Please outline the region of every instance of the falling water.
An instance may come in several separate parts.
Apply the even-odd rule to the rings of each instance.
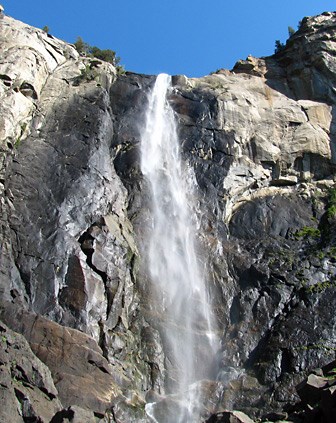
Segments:
[[[195,382],[213,377],[214,359],[217,343],[207,288],[198,261],[195,244],[195,207],[193,206],[191,176],[181,162],[177,132],[174,113],[167,100],[167,95],[170,89],[171,77],[160,73],[150,96],[145,129],[141,141],[141,169],[151,188],[151,210],[153,222],[149,239],[147,259],[151,282],[155,298],[159,305],[157,321],[163,341],[166,360],[166,388],[168,394],[178,393],[183,403],[182,411],[177,406],[173,412],[179,415],[165,415],[164,419],[155,417],[152,407],[147,407],[147,412],[155,422],[196,422],[195,414],[199,398]]]

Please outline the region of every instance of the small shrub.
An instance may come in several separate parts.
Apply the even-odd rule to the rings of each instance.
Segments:
[[[328,207],[327,214],[329,218],[332,218],[336,216],[336,205],[331,205],[333,206]]]
[[[44,26],[42,29],[44,32],[48,34],[50,31],[48,26]]]
[[[328,254],[330,258],[334,259],[335,261],[336,259],[336,247],[331,247]]]
[[[334,218],[336,215],[336,188],[331,188],[329,191],[327,207],[327,217],[330,218]]]
[[[116,56],[116,52],[112,50],[108,49],[102,50],[95,46],[89,48],[89,54],[96,58],[110,63],[114,65],[116,65],[120,62],[120,58]]]
[[[103,49],[103,50],[95,46],[91,46],[87,43],[83,41],[84,40],[80,37],[76,37],[78,38],[74,44],[76,49],[80,54],[96,58],[100,60],[105,61],[112,64],[116,67],[118,65],[120,61],[120,57],[116,56],[116,52],[110,49]]]
[[[320,238],[321,234],[320,230],[317,228],[312,227],[308,226],[304,226],[302,229],[296,232],[295,236],[297,239],[302,238]]]
[[[76,42],[74,43],[75,47],[79,54],[88,54],[89,49],[89,45],[88,44],[84,42],[82,38],[78,36]]]
[[[336,188],[331,188],[329,191],[329,202],[334,203],[332,204],[336,204]]]
[[[77,86],[82,82],[86,81],[87,82],[93,81],[97,76],[97,71],[89,64],[87,65],[86,65],[84,69],[81,69],[81,74],[77,77],[74,80],[74,85]]]
[[[285,46],[284,44],[279,41],[281,40],[276,40],[275,43],[275,53],[279,53],[280,51],[284,50]]]
[[[333,281],[327,280],[329,281],[320,282],[314,285],[312,285],[307,288],[307,292],[310,293],[320,293],[324,291],[328,288],[335,287],[335,282]]]
[[[325,253],[322,251],[318,251],[317,256],[318,259],[323,260],[325,257]]]

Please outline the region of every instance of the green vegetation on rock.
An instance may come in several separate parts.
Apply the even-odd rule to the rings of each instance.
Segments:
[[[320,229],[308,226],[304,226],[302,229],[297,232],[296,232],[295,236],[297,239],[302,238],[319,238],[321,235]]]
[[[280,51],[284,50],[285,46],[280,40],[276,40],[275,43],[275,53],[279,53]]]
[[[327,208],[327,214],[328,218],[332,218],[336,216],[336,188],[331,188],[329,191],[328,201]]]
[[[335,288],[336,286],[336,282],[333,280],[328,280],[326,281],[317,283],[306,288],[308,293],[320,293],[324,291],[329,288]]]
[[[118,74],[123,74],[124,70],[123,66],[119,65],[120,61],[120,57],[116,56],[116,52],[110,49],[101,49],[96,46],[92,46],[85,42],[83,40],[81,37],[77,37],[77,39],[74,44],[78,53],[87,56],[96,58],[100,60],[105,61],[111,64],[116,67]]]
[[[88,82],[92,81],[96,78],[98,74],[94,67],[93,63],[90,63],[86,65],[85,68],[81,69],[81,74],[77,77],[76,77],[74,81],[74,85],[77,86],[82,82],[86,81]]]

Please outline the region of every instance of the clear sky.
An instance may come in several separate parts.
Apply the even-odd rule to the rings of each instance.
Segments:
[[[171,74],[184,74],[191,77],[202,76],[221,68],[231,69],[237,60],[244,59],[250,54],[260,57],[269,55],[273,53],[276,38],[284,43],[288,36],[288,25],[297,30],[298,22],[305,16],[312,16],[323,12],[336,10],[336,0],[153,0],[28,0],[0,0],[5,9],[6,14],[37,27],[49,26],[51,34],[68,42],[74,42],[79,35],[88,43],[104,49],[109,48],[117,52],[126,70],[149,74],[164,72]]]

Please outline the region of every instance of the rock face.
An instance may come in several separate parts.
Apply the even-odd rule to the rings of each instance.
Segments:
[[[0,20],[1,57],[0,62],[0,179],[1,201],[0,312],[4,331],[21,340],[17,350],[40,368],[38,381],[33,381],[34,370],[11,365],[12,346],[7,343],[0,366],[4,380],[2,394],[13,409],[18,421],[89,421],[93,420],[146,422],[145,401],[165,393],[165,360],[162,342],[148,299],[148,277],[143,259],[146,228],[150,225],[148,187],[140,171],[140,136],[147,100],[155,77],[128,73],[118,76],[113,66],[96,59],[79,56],[74,47],[6,16]],[[304,19],[300,28],[288,41],[284,49],[272,57],[239,61],[231,72],[224,70],[197,80],[175,75],[170,100],[176,113],[183,160],[195,174],[200,258],[209,271],[209,288],[214,301],[222,339],[217,378],[216,410],[240,409],[252,417],[279,411],[299,401],[295,387],[311,369],[325,365],[335,357],[336,343],[335,291],[336,249],[336,189],[334,185],[335,151],[336,12]],[[222,413],[210,421],[245,421],[245,415]],[[25,388],[17,388],[17,373]]]
[[[1,413],[1,420],[5,422],[19,422],[32,421],[49,422],[56,412],[62,409],[60,401],[58,399],[58,393],[49,370],[33,353],[24,337],[12,331],[5,325],[1,323],[0,326],[1,342],[0,355],[0,390],[1,402],[3,405]]]

